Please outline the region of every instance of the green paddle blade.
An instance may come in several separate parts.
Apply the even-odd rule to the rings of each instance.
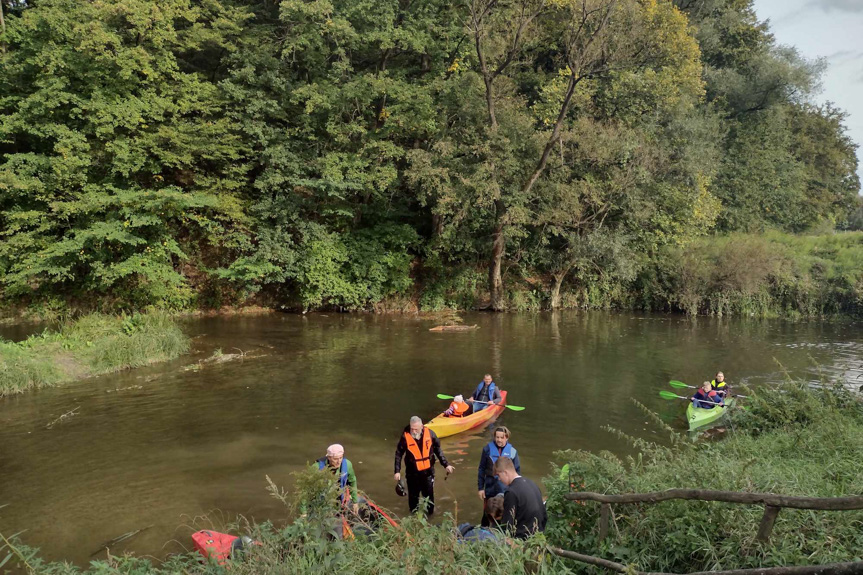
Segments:
[[[664,399],[684,399],[688,400],[689,398],[684,397],[677,395],[672,392],[664,390],[660,390],[662,391],[659,391],[659,395]]]
[[[677,388],[686,388],[695,389],[695,386],[688,385],[683,382],[676,380],[672,380],[668,382],[670,386]]]
[[[442,399],[454,399],[454,396],[442,394],[437,394],[437,398]]]
[[[522,411],[526,409],[526,408],[522,406],[508,405],[508,403],[505,407],[514,411]]]

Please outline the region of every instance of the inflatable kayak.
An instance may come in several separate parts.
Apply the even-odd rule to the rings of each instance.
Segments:
[[[735,401],[733,397],[730,397],[725,400],[726,407],[717,406],[711,409],[702,408],[698,407],[694,407],[692,402],[689,403],[686,413],[690,431],[694,430],[719,420],[723,415],[728,407],[730,407]]]
[[[501,390],[501,403],[498,405],[491,405],[480,411],[464,417],[444,417],[443,412],[426,424],[426,427],[434,431],[439,438],[447,437],[473,429],[487,424],[493,421],[504,411],[508,392]]]

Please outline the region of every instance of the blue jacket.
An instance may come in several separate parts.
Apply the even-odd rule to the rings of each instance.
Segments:
[[[705,409],[712,409],[716,406],[714,405],[722,402],[722,398],[715,392],[711,391],[709,395],[703,393],[702,389],[698,389],[694,395],[693,400],[693,406]]]
[[[492,440],[483,449],[478,468],[478,490],[484,490],[487,497],[492,497],[498,494],[506,492],[507,488],[496,477],[493,470],[494,465],[498,458],[502,456],[508,457],[513,460],[516,472],[520,474],[520,463],[517,451],[509,442],[501,450]]]

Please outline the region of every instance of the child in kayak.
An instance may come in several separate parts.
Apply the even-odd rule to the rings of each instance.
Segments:
[[[729,394],[730,388],[725,380],[723,372],[716,372],[715,378],[711,382],[712,388],[724,399]]]
[[[718,404],[724,406],[723,400],[717,392],[712,390],[711,382],[705,381],[692,397],[693,405],[694,407],[706,409],[713,409]]]
[[[458,395],[454,397],[450,407],[442,414],[446,417],[462,417],[466,415],[470,408],[470,407],[464,400],[462,395]]]

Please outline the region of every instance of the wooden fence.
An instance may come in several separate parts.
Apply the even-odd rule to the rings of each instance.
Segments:
[[[605,494],[590,492],[577,492],[565,494],[565,498],[574,501],[595,501],[601,503],[599,530],[599,541],[607,537],[613,517],[612,504],[655,503],[671,500],[711,501],[737,504],[764,505],[764,512],[755,539],[761,542],[768,541],[781,508],[833,511],[863,510],[863,496],[855,496],[831,498],[821,498],[790,496],[767,493],[751,493],[696,489],[670,489],[664,491],[627,494]],[[812,566],[758,568],[698,573],[689,575],[835,575],[863,574],[863,562],[854,562]],[[628,570],[627,566],[611,561],[558,548],[552,546],[551,551],[557,555],[622,573]],[[670,575],[664,574],[636,572],[640,575]]]

